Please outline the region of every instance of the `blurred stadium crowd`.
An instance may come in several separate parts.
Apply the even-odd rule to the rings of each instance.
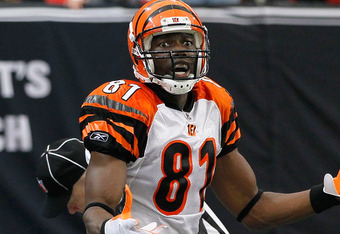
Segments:
[[[79,9],[91,7],[98,7],[117,6],[134,8],[138,8],[150,0],[0,0],[0,7],[17,6],[24,6],[22,5],[33,6],[40,5],[44,4],[49,6],[70,8],[71,9]],[[258,5],[295,6],[333,6],[335,7],[340,6],[340,0],[184,0],[185,2],[194,7],[215,7],[238,6],[248,6],[246,5],[254,6]]]

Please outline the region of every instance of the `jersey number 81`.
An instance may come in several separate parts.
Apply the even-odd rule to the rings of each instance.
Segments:
[[[159,182],[157,189],[154,195],[154,202],[158,210],[165,215],[175,215],[180,213],[184,209],[189,189],[191,184],[189,178],[188,178],[193,170],[192,153],[190,146],[185,141],[172,141],[164,148],[162,156],[162,166],[163,176]],[[205,191],[206,188],[210,183],[212,179],[214,171],[216,158],[216,148],[214,139],[208,138],[199,149],[199,166],[201,167],[206,164],[205,182],[203,186],[199,191],[200,207],[200,211],[202,210],[203,206]]]

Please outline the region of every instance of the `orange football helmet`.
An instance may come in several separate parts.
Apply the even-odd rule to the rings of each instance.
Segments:
[[[193,9],[185,3],[179,0],[152,0],[141,7],[135,15],[129,25],[128,36],[128,44],[130,55],[132,59],[135,76],[142,82],[151,83],[155,83],[161,86],[167,91],[172,94],[183,94],[189,92],[197,81],[206,75],[208,71],[209,54],[210,54],[207,30]],[[186,79],[176,79],[174,70],[171,75],[164,75],[156,74],[154,70],[154,61],[156,53],[160,53],[163,55],[156,58],[168,58],[173,62],[176,57],[172,51],[150,51],[153,36],[156,36],[170,33],[188,33],[194,35],[195,50],[184,50],[185,57],[196,59],[195,68],[196,71]],[[182,53],[181,58],[184,58]]]

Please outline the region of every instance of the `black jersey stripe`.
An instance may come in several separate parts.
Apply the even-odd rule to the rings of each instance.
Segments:
[[[99,147],[100,151],[108,154],[112,154],[112,152],[115,152],[114,156],[123,160],[127,162],[131,161],[135,161],[137,157],[143,157],[146,145],[147,135],[147,126],[142,122],[132,117],[120,114],[113,113],[108,110],[96,107],[86,106],[81,109],[80,116],[89,116],[80,123],[80,128],[81,132],[89,123],[97,121],[104,121],[113,128],[115,132],[122,136],[125,140],[131,147],[133,149],[135,145],[135,141],[137,140],[137,144],[139,155],[132,155],[130,151],[121,146],[116,140],[114,136],[110,135],[109,140],[107,143],[96,142],[96,144],[90,142],[87,136],[85,139],[84,139],[89,148],[96,151],[96,148]],[[114,123],[124,123],[124,125],[133,127],[133,133],[121,126]],[[94,115],[88,115],[90,112]],[[99,132],[102,130],[98,130]]]

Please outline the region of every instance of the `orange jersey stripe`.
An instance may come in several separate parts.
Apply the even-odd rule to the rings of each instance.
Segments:
[[[236,132],[236,133],[233,140],[232,140],[228,142],[228,145],[231,145],[235,143],[241,136],[241,133],[239,128]]]
[[[236,122],[234,121],[233,121],[230,126],[230,127],[227,132],[227,136],[230,136],[237,128]],[[228,140],[227,138],[226,140]]]
[[[86,119],[87,118],[91,116],[94,116],[94,114],[90,114],[82,116],[79,118],[79,123],[80,123]]]

